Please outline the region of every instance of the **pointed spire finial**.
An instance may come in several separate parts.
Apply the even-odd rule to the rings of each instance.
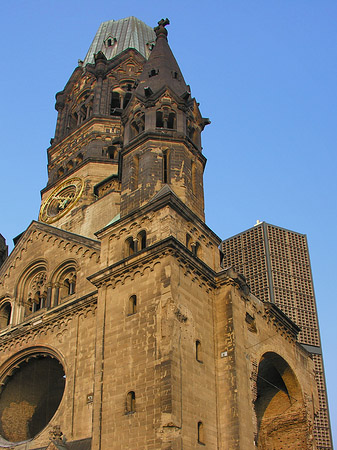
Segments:
[[[168,32],[166,28],[164,27],[170,24],[170,22],[168,18],[164,19],[162,19],[158,22],[158,26],[155,27],[154,30],[156,34],[157,39],[162,36],[166,38],[168,34]]]

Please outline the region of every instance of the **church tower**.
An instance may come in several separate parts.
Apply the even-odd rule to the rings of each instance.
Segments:
[[[55,137],[48,151],[48,185],[43,189],[40,215],[19,238],[13,251],[0,268],[0,448],[103,450],[114,449],[153,450],[212,449],[309,450],[316,449],[312,429],[318,398],[310,355],[297,341],[298,327],[272,303],[264,302],[253,296],[243,276],[230,269],[222,269],[221,239],[204,223],[203,174],[206,160],[202,153],[201,132],[209,120],[203,118],[168,44],[166,27],[169,20],[161,20],[153,30],[134,17],[102,23],[85,59],[75,70],[63,91],[56,95],[58,115]]]

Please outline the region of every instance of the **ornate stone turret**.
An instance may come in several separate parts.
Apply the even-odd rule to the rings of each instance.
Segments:
[[[121,211],[122,216],[139,207],[150,200],[165,184],[169,184],[178,197],[196,214],[204,220],[203,181],[203,172],[206,161],[201,152],[201,132],[209,120],[202,118],[196,101],[191,97],[190,88],[186,84],[180,69],[168,44],[166,26],[170,22],[166,19],[159,22],[158,26],[154,29],[156,33],[156,43],[139,79],[131,100],[122,117],[125,125],[124,136]]]

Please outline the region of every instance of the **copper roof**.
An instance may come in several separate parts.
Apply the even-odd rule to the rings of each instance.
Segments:
[[[102,51],[108,60],[111,59],[120,53],[129,48],[135,49],[147,59],[149,57],[152,46],[154,44],[156,36],[154,30],[143,22],[132,16],[124,19],[106,21],[101,24],[97,32],[85,58],[83,66],[94,63],[94,54],[96,54],[100,51]]]

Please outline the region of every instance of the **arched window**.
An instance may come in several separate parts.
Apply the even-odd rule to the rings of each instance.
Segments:
[[[135,251],[135,246],[134,241],[132,237],[129,237],[125,242],[125,256],[127,257],[133,255]]]
[[[129,391],[126,397],[126,413],[129,414],[133,413],[136,411],[135,406],[135,392],[133,391]]]
[[[27,301],[26,314],[34,313],[45,307],[46,307],[47,290],[46,281],[46,272],[42,271],[39,271],[29,280],[26,286],[27,290]]]
[[[146,232],[147,231],[143,230],[137,235],[138,246],[138,250],[141,250],[146,248]]]
[[[60,301],[74,294],[76,290],[76,273],[74,269],[72,268],[68,268],[70,269],[64,271],[61,276],[59,280],[60,289],[59,294]]]
[[[12,308],[10,303],[8,302],[6,302],[0,309],[0,330],[4,329],[5,328],[10,324]]]
[[[198,443],[203,444],[205,443],[204,434],[204,427],[202,422],[200,421],[199,420],[197,427],[197,429]]]
[[[137,311],[137,299],[136,295],[132,295],[129,299],[128,308],[128,315],[132,315],[136,313]]]
[[[196,360],[201,363],[203,362],[202,357],[202,349],[201,342],[198,340],[196,340]]]
[[[167,119],[167,128],[170,129],[175,129],[176,127],[176,116],[174,112],[170,112]]]

